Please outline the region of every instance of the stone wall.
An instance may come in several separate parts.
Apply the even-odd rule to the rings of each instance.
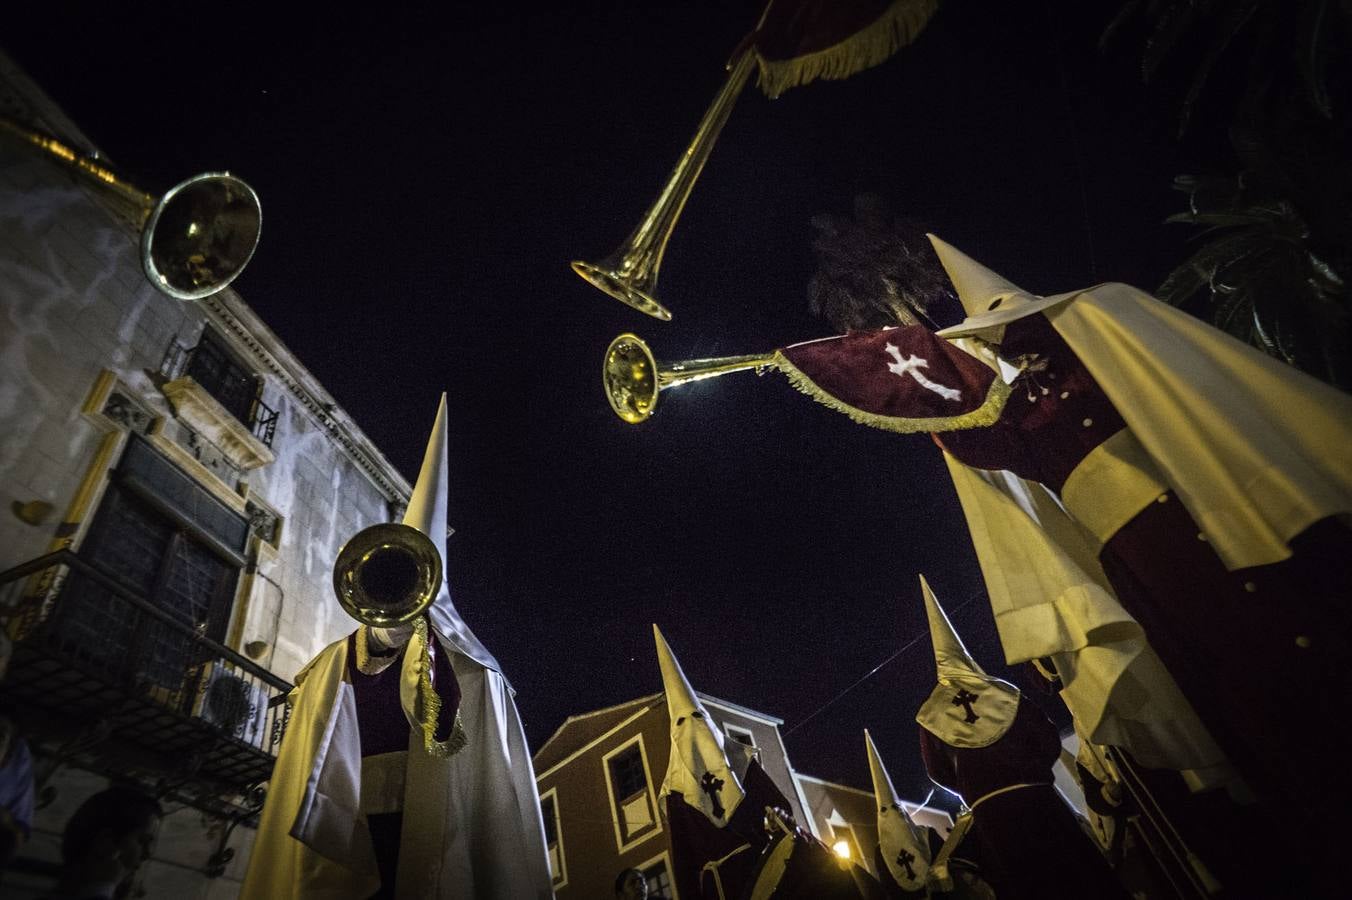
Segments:
[[[108,481],[133,434],[139,434],[222,503],[251,521],[247,567],[241,574],[225,643],[287,681],[324,646],[355,627],[332,597],[331,568],[340,546],[357,530],[390,519],[407,501],[409,485],[231,288],[197,303],[174,300],[154,290],[141,271],[137,233],[126,211],[66,167],[8,136],[0,135],[0,548],[0,572],[61,547],[78,551]],[[209,327],[241,365],[261,378],[261,402],[278,413],[270,449],[251,439],[245,426],[213,424],[165,386],[175,379],[174,362]],[[170,808],[153,859],[141,873],[148,897],[213,898],[235,896],[253,833],[236,827],[229,844],[237,850],[220,877],[208,878],[203,870],[226,825],[191,808]],[[23,852],[30,875],[10,871],[0,877],[0,892],[9,897],[35,896],[46,886],[41,863],[56,861],[61,828],[79,803],[107,783],[100,775],[68,766],[46,780],[53,793],[36,818],[34,838]],[[0,55],[0,110],[81,148],[86,140],[7,59]],[[45,777],[52,748],[35,735],[40,777]]]

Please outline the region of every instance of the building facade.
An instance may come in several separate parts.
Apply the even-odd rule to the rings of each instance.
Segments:
[[[878,842],[877,810],[873,791],[848,786],[797,773],[797,780],[809,813],[814,832],[823,842],[841,852],[841,844],[852,859],[860,860],[875,876],[874,848]],[[918,826],[932,828],[945,838],[952,826],[952,818],[947,812],[918,803],[905,803],[906,811]]]
[[[0,877],[0,895],[36,896],[52,883],[63,824],[84,799],[113,781],[136,783],[161,796],[167,810],[154,855],[138,876],[146,897],[235,897],[252,840],[251,828],[286,722],[285,696],[297,671],[323,647],[355,627],[332,598],[331,567],[341,545],[364,526],[397,518],[410,495],[408,483],[233,289],[203,299],[185,303],[158,292],[143,274],[138,250],[140,217],[87,178],[11,135],[0,133],[0,606],[7,670],[0,682],[0,709],[31,748],[37,805],[30,838]],[[9,60],[0,55],[0,115],[86,153],[93,149],[77,127]]]
[[[534,758],[555,890],[560,900],[610,897],[619,872],[631,868],[641,870],[649,884],[649,897],[679,900],[672,872],[670,841],[657,798],[670,758],[670,725],[665,694],[660,692],[611,707],[569,717],[539,749]],[[877,839],[872,793],[802,775],[793,769],[780,733],[781,719],[700,693],[713,725],[729,739],[754,747],[762,767],[789,802],[793,819],[829,845],[845,839],[851,847],[851,857],[872,871],[872,848]],[[946,813],[918,806],[917,820],[937,827],[946,834],[950,821]]]

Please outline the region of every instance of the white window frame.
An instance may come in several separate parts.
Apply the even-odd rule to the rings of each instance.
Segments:
[[[662,818],[657,806],[658,800],[655,789],[642,732],[631,738],[605,754],[601,760],[602,772],[609,800],[618,853],[622,854],[663,831]],[[622,826],[622,812],[614,790],[614,785],[610,767],[610,760],[631,748],[634,744],[638,745],[645,776],[645,788],[654,826],[626,842],[625,830]]]
[[[557,785],[539,795],[543,813],[543,805],[546,798],[551,798],[554,817],[554,827],[560,867],[560,873],[556,876],[551,870],[552,888],[557,891],[567,886],[568,882],[566,858],[562,825],[562,820],[557,793]],[[546,851],[549,852],[549,846],[546,842]]]
[[[636,866],[641,873],[659,862],[663,863],[668,874],[671,886],[672,900],[680,900],[679,889],[677,885],[668,849],[663,851]]]
[[[836,807],[832,804],[831,813],[827,819],[827,823],[831,830],[831,840],[828,844],[834,852],[834,843],[840,840],[847,840],[851,847],[853,856],[852,861],[867,869],[871,868],[868,861],[863,858],[865,851],[854,825],[843,817]]]
[[[739,735],[747,737],[749,740],[741,743],[754,749],[758,749],[754,734],[751,730],[725,721],[723,724],[724,731],[728,738],[735,741],[739,741]]]

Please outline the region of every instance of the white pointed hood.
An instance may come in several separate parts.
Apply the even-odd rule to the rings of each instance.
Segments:
[[[928,842],[922,829],[915,825],[898,796],[867,729],[864,734],[877,811],[877,825],[882,858],[893,879],[906,891],[919,891],[925,887],[931,861]]]
[[[486,667],[501,672],[497,661],[472,632],[456,610],[450,596],[447,573],[449,566],[446,550],[449,475],[448,471],[447,398],[443,392],[417,481],[403,519],[403,524],[416,528],[428,537],[438,549],[442,559],[442,583],[438,594],[428,609],[431,624],[444,640],[460,652]]]
[[[1069,299],[1073,294],[1042,297],[1029,293],[932,234],[927,234],[963,305],[967,318],[960,324],[936,332],[939,337],[951,338],[977,334],[992,340],[998,339],[997,330],[1008,323],[1043,310]]]
[[[917,722],[946,743],[958,747],[984,747],[999,739],[1011,725],[1017,710],[1020,694],[1014,685],[986,674],[968,652],[931,590],[922,574],[920,580],[935,654],[938,684],[916,715]]]
[[[720,827],[725,825],[745,795],[742,782],[750,756],[739,742],[734,744],[735,762],[729,760],[724,736],[715,726],[688,681],[658,627],[654,624],[653,629],[670,719],[671,750],[669,764],[660,792],[661,797],[677,791],[687,804],[700,809],[713,824]]]

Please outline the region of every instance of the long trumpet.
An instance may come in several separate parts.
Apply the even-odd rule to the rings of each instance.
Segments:
[[[426,609],[436,597],[442,583],[442,564],[440,552],[429,538],[415,527],[399,523],[382,523],[364,529],[348,540],[339,553],[334,565],[333,584],[338,601],[345,611],[359,621],[375,627],[388,627],[410,621]]]
[[[47,153],[136,207],[141,231],[141,261],[147,279],[161,292],[178,300],[196,300],[218,292],[240,274],[254,253],[261,232],[261,208],[257,195],[246,182],[226,172],[200,173],[178,184],[158,199],[122,180],[91,157],[82,156],[53,137],[33,131],[0,116],[0,129]]]
[[[630,424],[638,424],[649,418],[655,411],[660,391],[688,383],[748,369],[762,370],[777,365],[774,353],[699,359],[659,365],[645,342],[634,334],[626,333],[615,338],[610,344],[604,357],[603,382],[607,398],[615,414]]]
[[[736,59],[723,86],[706,112],[692,141],[676,164],[664,188],[627,240],[609,256],[596,264],[576,259],[570,264],[574,271],[601,291],[649,315],[668,322],[673,316],[656,298],[658,272],[664,251],[678,218],[693,187],[755,64],[755,50],[745,49]]]

